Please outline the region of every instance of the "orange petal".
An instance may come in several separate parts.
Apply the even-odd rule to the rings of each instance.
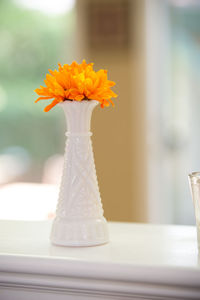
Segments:
[[[107,83],[109,87],[111,87],[115,85],[116,83],[113,81],[108,80]]]
[[[53,98],[51,97],[39,97],[36,101],[35,99],[35,103],[36,103],[41,100],[45,100]]]
[[[56,99],[54,99],[51,104],[50,104],[44,108],[44,111],[47,112],[52,109],[55,105],[59,103],[60,102]]]
[[[41,86],[41,88],[38,88],[33,91],[35,92],[39,95],[43,95],[43,93],[45,97],[45,92],[44,87]]]
[[[75,96],[74,100],[80,101],[84,99],[85,96],[83,95],[78,95],[76,96]]]
[[[104,108],[105,104],[105,100],[101,100],[100,103],[101,101],[101,108]]]
[[[111,103],[111,105],[114,107],[115,106],[112,100],[110,99],[107,100]]]

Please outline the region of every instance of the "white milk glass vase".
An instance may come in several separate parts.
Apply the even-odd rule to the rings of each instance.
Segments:
[[[108,234],[107,223],[103,215],[103,210],[98,185],[92,147],[90,126],[91,116],[93,110],[99,102],[94,100],[72,101],[66,100],[60,104],[64,111],[67,123],[67,131],[66,133],[67,139],[65,151],[63,171],[57,208],[56,212],[56,216],[53,222],[51,234],[51,242],[56,245],[69,246],[90,246],[102,244],[108,242]]]

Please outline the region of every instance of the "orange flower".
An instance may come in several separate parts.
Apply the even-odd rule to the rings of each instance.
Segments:
[[[107,79],[107,71],[102,69],[96,72],[93,69],[93,63],[87,64],[84,59],[80,65],[75,62],[74,61],[71,65],[65,64],[62,67],[59,63],[58,66],[59,66],[58,70],[49,70],[49,74],[46,75],[46,79],[44,80],[46,87],[41,86],[34,91],[40,96],[35,102],[42,100],[54,99],[49,105],[45,107],[44,111],[47,112],[53,107],[60,102],[68,100],[82,101],[83,100],[96,100],[100,102],[102,108],[111,104],[114,105],[111,99],[113,97],[118,97],[110,88],[116,83]]]

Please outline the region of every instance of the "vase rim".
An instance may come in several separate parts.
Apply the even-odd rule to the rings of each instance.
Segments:
[[[71,100],[65,100],[59,103],[60,106],[61,104],[61,106],[65,104],[63,103],[68,103],[69,105],[69,103],[74,105],[74,103],[83,103],[81,104],[85,103],[83,104],[90,103],[94,103],[98,104],[99,102],[99,101],[91,99],[89,100],[83,100],[79,101],[75,100],[69,101]]]

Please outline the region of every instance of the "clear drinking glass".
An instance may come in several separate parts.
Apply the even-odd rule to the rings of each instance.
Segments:
[[[194,206],[196,222],[197,230],[197,234],[198,248],[200,252],[200,172],[194,172],[190,174],[189,175],[189,179],[191,191]]]

